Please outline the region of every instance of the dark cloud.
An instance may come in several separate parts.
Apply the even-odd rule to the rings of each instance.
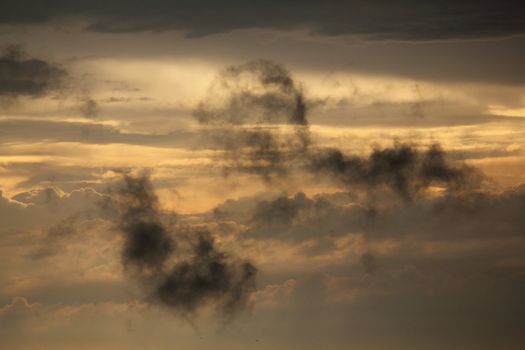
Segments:
[[[225,220],[235,220],[248,228],[241,236],[258,245],[265,246],[267,241],[279,240],[290,249],[305,246],[317,249],[299,249],[309,272],[305,275],[301,270],[290,273],[297,282],[293,295],[286,305],[297,305],[293,312],[282,313],[297,317],[296,323],[322,312],[345,315],[340,321],[341,336],[362,326],[364,314],[365,331],[381,325],[385,332],[395,323],[396,333],[416,325],[422,330],[440,328],[439,334],[431,332],[425,334],[435,343],[443,341],[443,328],[455,336],[474,339],[479,329],[486,329],[495,342],[509,334],[519,338],[519,318],[524,313],[520,297],[524,290],[523,265],[525,219],[522,214],[525,209],[525,189],[523,185],[504,192],[472,191],[426,198],[417,198],[411,202],[380,197],[374,215],[369,215],[361,200],[346,193],[317,195],[310,198],[301,193],[269,200],[254,199],[251,205],[245,197],[236,205],[230,201],[221,207],[223,213],[236,208],[252,208],[250,212],[238,217],[230,216]],[[349,315],[356,315],[352,327],[348,330]],[[319,250],[327,242],[334,242],[333,246]],[[310,275],[317,276],[314,283],[307,283]],[[425,316],[429,314],[440,316],[430,319]],[[301,322],[300,330],[309,327]],[[323,264],[327,256],[333,261]],[[322,206],[314,204],[320,202],[330,203]],[[313,321],[312,330],[319,326]],[[385,316],[389,320],[382,325]]]
[[[170,306],[188,311],[194,310],[209,300],[220,300],[222,311],[229,316],[248,304],[250,295],[255,289],[255,279],[257,271],[254,265],[248,262],[243,262],[239,264],[233,264],[227,255],[217,250],[212,237],[206,232],[200,232],[193,253],[193,257],[189,260],[178,263],[170,270],[165,279],[158,288],[157,295],[160,301]]]
[[[255,289],[256,267],[247,261],[240,261],[218,250],[211,235],[207,232],[198,230],[185,233],[168,224],[161,213],[157,196],[147,175],[135,177],[125,174],[124,183],[119,193],[122,213],[120,223],[121,228],[125,235],[123,254],[124,265],[129,269],[135,269],[136,274],[153,300],[163,305],[184,313],[192,313],[202,306],[212,304],[218,308],[222,315],[229,317],[242,310],[248,304],[250,295]],[[189,252],[179,245],[180,240],[191,242]]]
[[[210,106],[204,101],[200,103],[194,113],[195,117],[202,123],[241,125],[247,122],[270,123],[280,122],[295,125],[307,125],[306,114],[306,106],[301,87],[294,81],[289,71],[280,65],[268,60],[256,60],[235,66],[230,66],[223,70],[211,90],[212,93],[217,93],[219,89],[227,91],[226,101],[221,101],[224,105],[220,107]],[[250,86],[255,83],[260,86]]]
[[[26,96],[37,97],[57,90],[63,86],[64,80],[68,75],[65,69],[57,65],[52,64],[40,59],[27,57],[20,47],[15,46],[11,46],[6,49],[4,53],[0,58],[0,96],[14,97],[21,96]]]
[[[299,242],[311,239],[315,240],[330,239],[355,231],[365,226],[366,210],[358,205],[349,205],[351,196],[347,193],[341,193],[345,198],[344,204],[338,204],[331,195],[320,195],[310,198],[301,192],[292,196],[282,195],[272,199],[254,198],[244,198],[237,201],[230,200],[214,209],[214,219],[220,221],[233,221],[247,227],[242,237],[260,239],[274,239]]]
[[[299,214],[301,210],[304,210],[318,204],[307,198],[305,194],[301,192],[290,198],[286,196],[282,196],[272,201],[262,201],[258,203],[254,211],[251,221],[257,224],[274,222],[290,225]]]
[[[327,174],[337,179],[351,188],[355,186],[364,186],[371,189],[383,186],[390,188],[405,199],[410,199],[422,189],[426,189],[432,185],[444,187],[449,191],[461,191],[465,189],[475,189],[481,186],[483,176],[478,170],[465,165],[455,166],[446,160],[445,154],[439,145],[433,145],[425,151],[419,151],[410,145],[402,144],[396,144],[393,148],[376,149],[366,158],[345,154],[339,150],[327,150],[313,156],[312,166],[315,173]]]
[[[294,81],[287,70],[272,61],[260,60],[229,67],[220,74],[217,81],[210,90],[210,95],[196,109],[194,114],[199,122],[220,132],[215,142],[225,150],[226,169],[258,174],[267,182],[278,176],[285,176],[291,169],[302,170],[334,179],[352,188],[374,189],[380,187],[387,187],[406,199],[431,186],[441,186],[450,191],[461,191],[467,187],[474,188],[481,186],[482,175],[476,170],[465,165],[452,165],[439,145],[433,145],[423,152],[411,145],[396,143],[393,147],[375,150],[367,157],[345,153],[338,149],[323,149],[312,141],[307,116],[307,105],[299,84]]]
[[[120,192],[121,198],[121,202],[124,207],[121,219],[121,229],[126,233],[123,251],[123,257],[125,265],[132,265],[142,270],[145,269],[151,272],[161,271],[164,267],[166,261],[173,252],[175,248],[175,244],[158,215],[159,205],[157,196],[154,194],[152,185],[147,176],[134,178],[125,174],[124,179],[125,184]]]
[[[225,151],[225,157],[231,167],[259,174],[269,181],[274,174],[284,175],[288,171],[284,165],[306,151],[311,141],[306,114],[306,102],[300,84],[294,81],[290,73],[280,65],[268,60],[255,60],[241,65],[228,67],[223,70],[209,90],[209,96],[194,109],[194,117],[203,125],[211,127],[210,135]],[[288,126],[290,130],[282,132],[279,126]]]
[[[442,0],[429,3],[413,0],[381,1],[368,2],[358,1],[303,1],[265,2],[261,1],[243,2],[234,0],[218,3],[211,1],[196,4],[188,2],[170,2],[159,0],[147,2],[114,0],[110,1],[89,1],[85,0],[69,1],[60,0],[49,4],[29,0],[25,1],[4,1],[0,9],[0,24],[44,23],[51,20],[71,17],[87,20],[89,30],[104,32],[120,32],[172,30],[185,30],[188,36],[202,36],[239,29],[253,28],[290,29],[306,29],[312,32],[333,36],[351,34],[365,35],[375,39],[425,40],[508,36],[523,33],[525,29],[525,23],[522,16],[523,3],[517,0],[497,1],[461,1]]]

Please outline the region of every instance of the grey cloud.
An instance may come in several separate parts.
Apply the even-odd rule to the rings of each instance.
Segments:
[[[240,65],[228,67],[220,73],[216,82],[211,86],[209,95],[195,107],[194,116],[202,125],[212,127],[211,136],[217,144],[224,148],[226,160],[230,163],[228,166],[259,174],[269,182],[274,174],[286,175],[285,164],[305,152],[310,144],[310,133],[306,116],[307,108],[301,85],[297,83],[284,67],[269,60],[255,60]],[[289,125],[293,129],[288,134],[278,132],[281,124]]]
[[[125,184],[119,192],[121,196],[124,209],[121,218],[121,228],[126,234],[125,244],[123,250],[123,258],[126,266],[131,265],[143,270],[154,273],[163,269],[167,259],[174,251],[175,247],[175,243],[159,217],[159,205],[157,196],[154,194],[152,185],[147,177],[134,178],[125,174],[124,178]]]
[[[163,32],[153,32],[140,35],[133,33],[117,33],[101,35],[97,33],[67,33],[45,28],[41,30],[15,30],[17,38],[31,47],[45,41],[49,52],[59,52],[65,56],[81,55],[93,58],[93,53],[106,57],[115,57],[115,51],[121,57],[130,57],[155,59],[159,56],[185,58],[191,60],[200,57],[206,57],[215,62],[240,62],[258,57],[269,58],[300,70],[324,74],[331,80],[334,73],[359,73],[406,78],[437,83],[466,82],[484,83],[483,91],[478,90],[479,86],[460,86],[460,95],[467,94],[487,105],[521,104],[521,90],[518,86],[523,85],[522,63],[525,59],[525,36],[521,35],[493,40],[462,40],[409,42],[393,41],[357,42],[353,40],[316,37],[306,38],[298,33],[283,34],[272,31],[251,30],[236,32],[225,35],[207,37],[196,40],[182,37],[181,33]],[[128,91],[133,88],[124,82],[99,80],[100,84],[112,89]],[[439,114],[444,112],[425,103],[424,110],[429,117],[433,112]],[[502,90],[502,85],[515,85],[515,91]],[[456,111],[460,115],[465,114],[466,110]],[[79,42],[79,37],[90,38]],[[427,97],[422,89],[423,98]],[[126,113],[133,113],[129,108]]]
[[[191,260],[178,263],[170,271],[158,289],[158,298],[167,305],[187,311],[192,311],[201,306],[208,300],[218,300],[222,303],[221,308],[227,317],[244,308],[249,301],[249,296],[255,289],[255,278],[257,274],[257,268],[249,262],[232,263],[227,255],[217,250],[211,237],[208,233],[199,233],[197,242],[194,249],[194,255]]]
[[[480,186],[483,177],[479,171],[465,165],[455,165],[450,162],[439,145],[430,146],[425,152],[410,145],[397,143],[392,147],[374,150],[368,157],[346,154],[338,149],[327,150],[312,142],[307,115],[306,103],[299,83],[295,82],[288,71],[272,61],[258,60],[241,65],[229,67],[218,76],[218,83],[212,85],[210,96],[198,105],[194,115],[199,122],[223,131],[215,141],[225,152],[226,169],[258,174],[266,181],[287,175],[290,170],[305,170],[319,176],[326,176],[347,186],[371,189],[386,187],[408,200],[420,191],[434,185],[442,186],[451,191],[460,191],[468,187],[475,188]],[[282,129],[281,124],[287,124],[292,130]]]
[[[0,22],[9,24],[40,23],[68,17],[87,19],[89,30],[104,32],[119,32],[177,30],[185,30],[188,36],[195,37],[239,29],[254,28],[291,29],[306,28],[312,32],[332,36],[351,34],[365,35],[375,39],[425,40],[494,37],[518,34],[525,32],[525,24],[522,17],[523,5],[521,1],[468,1],[458,2],[445,0],[429,3],[412,0],[365,2],[357,1],[348,2],[334,1],[322,2],[310,1],[264,2],[258,1],[246,3],[234,0],[218,3],[209,1],[197,4],[157,0],[145,4],[140,2],[106,1],[58,1],[45,5],[36,1],[6,1],[0,8]]]
[[[255,289],[256,268],[250,261],[241,261],[219,250],[209,232],[189,230],[187,238],[191,243],[189,250],[182,247],[180,242],[185,240],[182,232],[166,222],[160,210],[158,199],[147,174],[135,177],[124,173],[124,182],[119,191],[121,209],[120,226],[125,235],[123,254],[124,266],[135,271],[136,276],[148,293],[150,298],[157,303],[185,314],[190,314],[203,306],[211,304],[218,308],[223,316],[230,317],[243,310],[247,305],[251,295]]]
[[[525,208],[525,189],[522,185],[515,188],[501,192],[470,191],[432,197],[417,197],[410,203],[384,193],[376,195],[375,202],[344,192],[332,194],[320,194],[310,197],[300,192],[292,196],[284,195],[271,199],[252,197],[243,198],[236,201],[230,200],[214,209],[215,215],[213,220],[237,222],[247,227],[242,237],[262,239],[274,239],[299,242],[310,240],[332,239],[349,234],[363,233],[368,241],[391,239],[416,239],[429,242],[461,241],[480,239],[509,239],[522,237],[525,226],[525,220],[521,214]]]
[[[52,64],[40,59],[27,57],[20,47],[10,46],[0,58],[0,96],[14,97],[21,96],[26,96],[37,97],[57,90],[62,87],[68,74],[66,70],[58,65]]]
[[[360,226],[360,222],[365,215],[366,209],[357,206],[337,205],[330,196],[317,196],[309,199],[304,193],[298,193],[292,197],[282,196],[275,199],[258,201],[252,213],[248,214],[246,222],[250,228],[246,233],[248,237],[256,237],[261,239],[272,238],[301,241],[308,239],[319,239],[323,237],[333,237],[345,234]]]
[[[375,149],[368,158],[346,155],[339,150],[330,150],[314,155],[311,165],[314,173],[327,174],[342,182],[350,188],[362,186],[373,189],[378,187],[385,186],[391,189],[405,199],[410,199],[421,190],[433,185],[443,186],[449,191],[462,191],[466,189],[478,189],[481,185],[483,177],[479,170],[463,165],[457,166],[452,164],[446,159],[445,154],[439,145],[433,145],[422,153],[410,145],[396,144],[393,148]]]
[[[207,105],[206,101],[201,102],[195,111],[194,115],[201,123],[210,124],[225,123],[235,125],[241,125],[247,122],[275,122],[279,121],[295,125],[306,125],[306,106],[301,87],[293,79],[289,71],[280,65],[268,60],[255,60],[236,66],[230,66],[221,72],[219,79],[212,93],[217,93],[221,89],[230,92],[224,107],[217,109]],[[251,83],[259,84],[263,91],[258,92],[250,88]]]
[[[346,277],[330,275],[318,276],[312,281],[299,281],[294,299],[304,298],[304,302],[290,312],[284,312],[279,315],[276,327],[283,328],[290,333],[296,326],[307,338],[304,348],[315,349],[309,343],[318,341],[318,335],[309,336],[309,332],[315,332],[328,319],[332,321],[329,335],[324,337],[320,342],[324,345],[330,344],[331,339],[344,339],[345,345],[351,344],[357,348],[398,349],[418,347],[430,350],[436,350],[444,347],[458,349],[463,347],[489,350],[495,344],[504,344],[513,349],[519,349],[523,339],[520,329],[521,319],[524,312],[520,297],[524,287],[518,274],[508,275],[493,284],[489,279],[480,278],[476,281],[465,275],[452,279],[453,267],[446,272],[440,269],[417,270],[406,267],[404,276],[389,275],[372,276],[363,280],[357,276]],[[337,281],[338,293],[348,293],[349,300],[329,303],[325,299],[334,289],[311,293],[312,286],[326,285]],[[469,281],[460,288],[451,288],[451,284],[462,279]],[[388,339],[388,346],[378,339],[377,333]],[[406,329],[414,330],[418,335],[407,334]]]

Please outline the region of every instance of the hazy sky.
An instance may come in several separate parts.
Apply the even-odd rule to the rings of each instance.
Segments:
[[[0,3],[0,348],[5,350],[272,349],[396,350],[487,349],[518,350],[525,346],[525,41],[525,8],[522,1],[201,1],[6,1]]]

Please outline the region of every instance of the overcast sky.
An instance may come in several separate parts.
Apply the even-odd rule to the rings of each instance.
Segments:
[[[392,350],[411,349],[523,349],[525,309],[525,43],[525,7],[522,1],[191,1],[6,1],[0,3],[0,348],[8,350],[41,349],[335,349]]]

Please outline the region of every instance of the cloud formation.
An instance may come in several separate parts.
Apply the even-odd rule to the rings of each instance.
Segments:
[[[209,90],[209,95],[197,105],[193,114],[200,124],[209,127],[212,138],[224,149],[226,159],[232,167],[259,174],[267,180],[271,179],[272,175],[286,173],[286,164],[306,151],[311,141],[306,114],[307,108],[301,85],[294,80],[289,71],[280,65],[268,60],[255,60],[236,66],[230,66],[223,70]],[[282,126],[288,126],[289,130],[282,132]]]
[[[478,170],[465,165],[455,166],[445,159],[445,154],[439,145],[433,145],[425,151],[419,151],[410,145],[402,144],[396,144],[393,148],[375,149],[368,158],[346,155],[339,150],[330,150],[322,152],[320,156],[315,154],[312,164],[313,169],[316,173],[327,174],[332,176],[351,188],[355,186],[363,186],[367,188],[388,187],[405,199],[410,199],[418,192],[431,186],[441,186],[450,191],[461,191],[468,188],[475,189],[481,186],[483,176]]]
[[[10,46],[5,49],[4,53],[0,58],[0,96],[12,97],[23,96],[38,97],[57,90],[63,86],[64,80],[68,74],[64,68],[37,58],[30,58],[17,46]]]
[[[368,157],[347,153],[339,149],[328,149],[321,147],[312,141],[307,116],[307,104],[300,86],[286,69],[276,63],[266,60],[260,60],[226,68],[219,76],[217,83],[210,88],[210,96],[197,106],[194,115],[200,123],[212,128],[217,144],[224,149],[226,169],[258,174],[267,182],[278,176],[284,176],[293,169],[305,171],[335,180],[349,187],[370,189],[387,187],[407,200],[420,191],[432,186],[441,186],[450,191],[460,191],[467,187],[475,188],[481,185],[482,175],[476,170],[465,165],[453,165],[446,159],[446,155],[439,145],[432,145],[424,152],[408,144],[397,143],[392,147],[374,150]]]
[[[213,305],[226,317],[230,317],[247,307],[251,293],[255,291],[256,266],[247,261],[241,261],[219,250],[216,246],[210,232],[199,230],[190,230],[188,237],[164,221],[160,210],[158,200],[148,176],[144,175],[135,177],[125,173],[122,187],[119,193],[121,206],[120,228],[124,232],[123,263],[129,269],[133,269],[139,280],[155,302],[185,314],[192,313],[206,305]],[[185,250],[180,241],[190,240],[190,248]]]
[[[281,30],[306,29],[314,33],[332,36],[352,34],[362,35],[375,39],[428,40],[498,37],[525,33],[525,23],[520,15],[523,11],[523,2],[515,0],[499,1],[461,1],[441,0],[430,3],[413,0],[364,2],[360,1],[322,1],[241,2],[234,0],[218,3],[212,1],[196,4],[185,2],[168,2],[161,0],[150,1],[146,4],[119,0],[103,1],[56,1],[49,5],[33,0],[21,1],[5,1],[0,8],[0,23],[13,24],[31,24],[66,18],[79,18],[88,22],[88,30],[103,32],[124,32],[174,30],[185,30],[188,36],[195,37],[231,31],[236,29],[265,28]]]
[[[66,193],[54,187],[47,187],[19,193],[11,198],[6,197],[0,190],[0,215],[3,219],[0,224],[0,229],[9,228],[31,228],[56,224],[67,218],[78,217],[88,218],[93,217],[104,217],[110,213],[110,206],[106,212],[100,210],[101,203],[108,203],[108,197],[90,188],[82,188]]]

